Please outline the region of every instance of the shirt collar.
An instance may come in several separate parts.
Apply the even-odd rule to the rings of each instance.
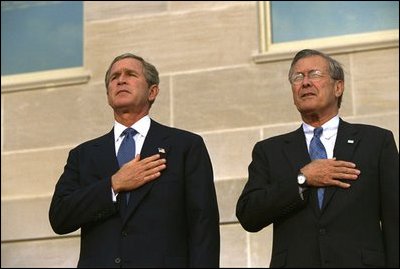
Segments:
[[[116,142],[120,137],[125,129],[130,127],[134,129],[138,132],[138,134],[144,137],[146,137],[147,134],[150,128],[151,120],[149,116],[147,115],[143,117],[138,121],[136,122],[131,126],[127,127],[116,121],[114,123],[114,137]]]
[[[329,121],[322,125],[323,129],[322,137],[329,140],[331,138],[335,135],[337,134],[337,132],[339,124],[339,117],[337,114],[336,116],[329,120]],[[303,130],[306,135],[309,134],[313,134],[315,127],[314,127],[303,122]]]

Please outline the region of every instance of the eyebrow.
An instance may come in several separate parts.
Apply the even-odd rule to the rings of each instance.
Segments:
[[[120,75],[120,74],[125,72],[126,73],[133,73],[139,75],[139,74],[136,70],[127,68],[122,68],[122,70],[118,70],[114,72],[111,73],[110,76],[111,77],[115,75]]]
[[[323,73],[324,72],[319,69],[310,69],[310,70],[305,73],[309,73],[314,71],[318,71]],[[295,72],[292,74],[304,74],[304,72]]]

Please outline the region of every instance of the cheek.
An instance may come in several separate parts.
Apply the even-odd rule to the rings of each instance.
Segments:
[[[111,102],[114,98],[115,100],[115,92],[113,88],[111,87],[113,86],[109,86],[106,93],[107,98],[108,102]]]
[[[107,93],[107,101],[110,106],[112,103],[112,99],[111,95]]]
[[[292,87],[292,95],[294,100],[297,100],[298,99],[298,95],[300,90],[301,89],[297,88]]]

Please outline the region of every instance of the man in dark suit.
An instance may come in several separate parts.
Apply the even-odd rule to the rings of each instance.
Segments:
[[[338,114],[344,89],[344,73],[340,64],[327,55],[315,50],[301,50],[293,59],[289,73],[294,103],[301,115],[303,122],[302,126],[295,131],[258,142],[253,149],[252,161],[249,167],[249,178],[237,203],[236,214],[242,226],[249,232],[256,232],[273,223],[273,243],[270,267],[399,267],[399,163],[398,152],[393,135],[390,131],[373,126],[348,123],[339,118]]]
[[[50,207],[49,217],[52,228],[57,234],[65,234],[81,229],[81,247],[78,267],[219,267],[220,244],[219,215],[213,177],[212,165],[203,139],[196,134],[162,125],[150,119],[148,113],[159,92],[159,78],[156,68],[139,56],[127,53],[116,57],[106,73],[105,80],[109,105],[114,109],[115,126],[108,134],[84,143],[71,150],[63,173],[57,183]],[[120,158],[120,150],[130,154],[131,147],[136,153],[131,154],[133,159],[125,163]],[[126,130],[130,127],[134,130],[130,138]]]

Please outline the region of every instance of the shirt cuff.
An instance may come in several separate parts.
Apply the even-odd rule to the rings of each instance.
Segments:
[[[118,193],[115,193],[113,189],[111,187],[112,196],[112,200],[115,204],[117,201],[117,199]]]
[[[299,187],[299,194],[302,200],[304,200],[304,194],[303,196],[304,191],[305,191],[309,188],[305,187],[300,187],[299,185],[298,189]]]

